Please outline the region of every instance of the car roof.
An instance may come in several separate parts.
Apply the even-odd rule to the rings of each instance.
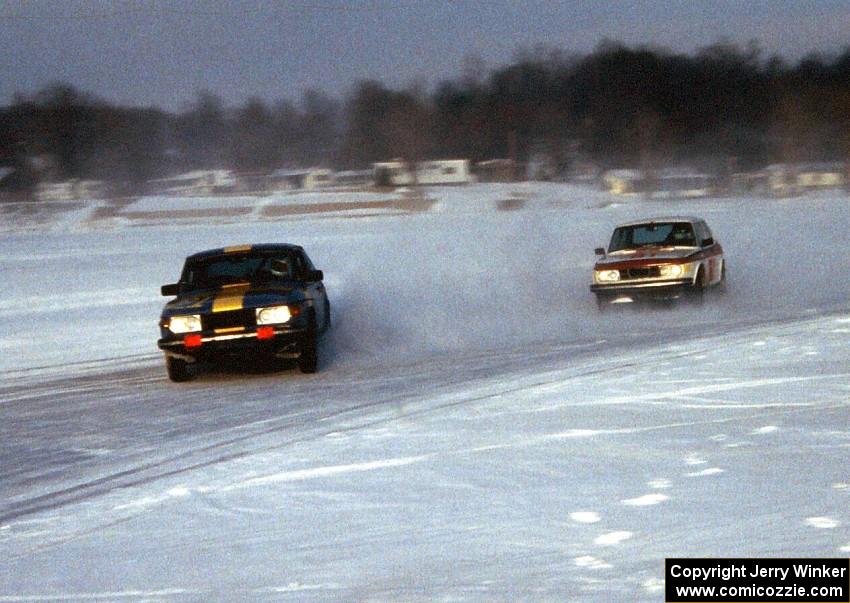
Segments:
[[[186,258],[188,260],[194,260],[234,253],[267,252],[275,252],[279,251],[284,252],[301,251],[303,248],[297,245],[291,244],[275,243],[277,244],[254,244],[238,245],[212,249],[201,251],[191,255]]]
[[[693,224],[704,220],[701,218],[690,216],[663,216],[659,217],[654,217],[622,223],[617,225],[617,228],[646,224],[654,222],[659,223],[682,222],[687,222]]]

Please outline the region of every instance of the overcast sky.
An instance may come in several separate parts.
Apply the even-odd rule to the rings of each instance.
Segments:
[[[745,44],[754,38],[767,55],[777,54],[793,62],[811,52],[837,54],[850,44],[850,0],[625,0],[620,2],[595,0],[0,0],[0,104],[9,104],[15,91],[30,94],[58,80],[117,104],[158,107],[176,111],[186,108],[202,88],[219,95],[227,104],[236,105],[255,95],[269,101],[285,98],[296,100],[311,86],[343,98],[358,79],[377,79],[395,88],[418,82],[429,86],[460,75],[466,58],[479,57],[488,69],[509,63],[518,49],[543,45],[583,53],[592,51],[605,38],[633,45],[648,44],[688,53],[722,39]]]

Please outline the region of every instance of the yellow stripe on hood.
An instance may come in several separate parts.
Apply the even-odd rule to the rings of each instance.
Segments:
[[[244,305],[244,299],[245,295],[251,286],[250,284],[235,284],[233,285],[225,285],[217,295],[213,301],[212,310],[213,313],[229,311],[242,309]]]

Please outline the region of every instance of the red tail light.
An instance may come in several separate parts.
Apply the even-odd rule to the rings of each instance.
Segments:
[[[262,326],[257,328],[256,335],[258,340],[270,339],[274,337],[274,328],[271,326]]]
[[[184,336],[183,344],[187,348],[191,348],[200,347],[202,344],[202,336],[199,334],[189,334]]]

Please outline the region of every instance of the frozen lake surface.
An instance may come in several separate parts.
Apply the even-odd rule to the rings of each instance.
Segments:
[[[7,281],[0,311],[0,602],[59,600],[231,601],[235,600],[372,601],[661,600],[665,556],[841,557],[850,554],[850,296],[844,277],[850,270],[848,198],[842,193],[795,199],[619,200],[579,186],[518,184],[426,190],[429,199],[405,209],[404,195],[342,198],[337,203],[399,203],[388,211],[267,212],[279,199],[238,215],[228,211],[245,200],[193,199],[184,213],[175,199],[151,198],[107,212],[98,202],[26,219],[22,230],[5,223],[0,236],[0,268]],[[334,312],[334,328],[324,343],[320,373],[217,371],[178,386],[167,381],[156,345],[160,285],[176,280],[184,256],[200,249],[252,242],[301,243],[324,273]],[[729,290],[700,307],[630,308],[598,314],[588,288],[594,248],[605,244],[615,222],[668,214],[704,216],[727,251]]]

